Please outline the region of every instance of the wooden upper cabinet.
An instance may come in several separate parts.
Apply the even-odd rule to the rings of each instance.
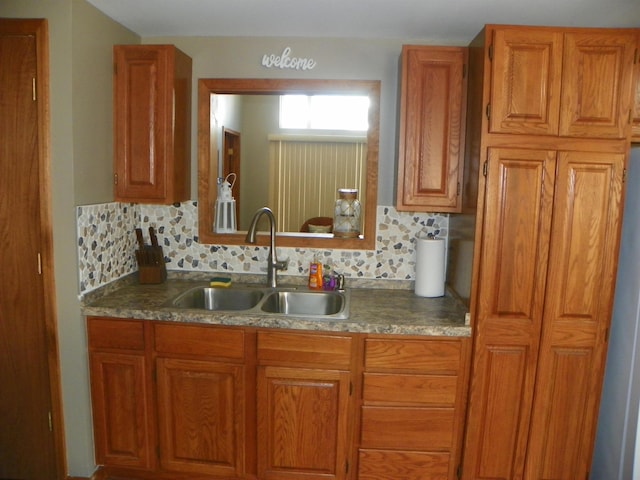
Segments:
[[[188,200],[190,196],[191,94],[192,61],[190,57],[171,45],[115,45],[114,50],[114,70],[115,200],[127,202],[167,204]]]
[[[465,66],[467,62],[467,49],[456,47],[404,46],[402,52],[402,67],[397,209],[401,211],[461,212],[461,201],[460,190],[463,179],[463,154],[466,102],[466,83]]]
[[[637,35],[636,54],[634,67],[634,84],[632,89],[633,105],[632,136],[632,142],[640,142],[640,29],[637,29]]]
[[[557,31],[532,29],[519,27],[515,28],[504,27],[493,30],[492,45],[489,49],[489,56],[492,63],[492,78],[489,112],[489,132],[500,133],[552,135],[558,132],[558,116],[560,95],[562,57],[562,34]]]
[[[635,46],[635,33],[631,30],[575,29],[559,29],[539,27],[488,26],[488,35],[492,42],[489,48],[489,58],[491,62],[491,86],[490,101],[487,107],[489,118],[489,132],[494,133],[526,134],[619,139],[627,137],[629,130],[629,115]]]

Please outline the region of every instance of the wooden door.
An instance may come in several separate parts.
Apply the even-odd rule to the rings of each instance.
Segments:
[[[632,118],[633,116],[632,125],[632,142],[640,142],[640,60],[637,53],[634,68],[634,82],[632,88]],[[636,35],[636,41],[637,49],[640,49],[640,29],[638,29]]]
[[[607,348],[607,334],[610,324],[615,283],[622,209],[623,175],[626,155],[582,152],[559,152],[550,257],[541,345],[526,472],[525,478],[566,479],[587,478],[590,466]]]
[[[130,353],[99,351],[92,351],[90,355],[91,384],[96,458],[98,464],[113,467],[151,469],[154,465],[155,454],[149,425],[150,421],[148,408],[150,393],[146,382],[150,376],[145,364],[145,353]]]
[[[467,48],[415,46],[405,45],[403,49],[401,112],[397,210],[415,211],[461,212],[460,190],[463,177],[463,152],[466,103],[466,77],[464,68],[467,61]]]
[[[346,371],[262,366],[258,372],[258,406],[258,478],[265,480],[288,480],[301,479],[314,480],[343,479],[347,478],[349,442],[348,437],[348,425],[350,373]]]
[[[172,135],[168,119],[173,115],[169,108],[172,89],[168,83],[170,62],[168,49],[154,46],[114,46],[115,71],[114,82],[115,141],[116,155],[116,200],[129,201],[137,199],[163,200],[167,194],[166,167],[171,154],[167,147],[167,139]]]
[[[234,173],[236,178],[229,178],[232,185],[232,195],[235,200],[236,214],[236,220],[238,225],[240,225],[240,204],[241,166],[241,138],[240,133],[224,127],[224,144],[223,175],[225,179],[229,174]]]
[[[465,444],[464,479],[522,479],[528,438],[529,420],[531,414],[540,334],[542,324],[556,157],[554,151],[491,148],[488,153],[488,161],[482,245],[480,264],[478,304],[470,396]]]
[[[48,37],[46,21],[0,19],[0,273],[0,421],[0,478],[31,478],[40,480],[59,479],[63,477],[64,463],[56,333],[48,169]]]
[[[159,432],[160,444],[160,462],[163,469],[177,472],[223,476],[227,478],[243,477],[244,473],[244,375],[242,366],[208,361],[167,358],[157,358]]]
[[[636,47],[635,32],[629,30],[625,32],[603,32],[565,33],[562,89],[559,134],[563,136],[601,138],[626,138],[629,131],[629,116],[634,57]]]
[[[557,135],[558,129],[558,113],[560,106],[562,62],[562,47],[563,35],[558,31],[521,27],[498,27],[492,31],[491,66],[491,90],[490,101],[489,132],[497,133]]]

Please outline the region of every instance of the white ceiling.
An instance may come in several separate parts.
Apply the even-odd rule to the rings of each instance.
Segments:
[[[478,33],[484,24],[491,23],[562,26],[607,27],[640,27],[640,0],[87,0],[100,10],[142,37],[165,36],[242,36],[388,38],[419,40],[435,39],[452,44],[466,44]]]

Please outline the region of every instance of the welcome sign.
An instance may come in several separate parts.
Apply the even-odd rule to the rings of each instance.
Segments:
[[[269,68],[291,69],[300,70],[311,70],[318,64],[315,60],[311,58],[295,57],[291,56],[291,48],[286,46],[280,55],[274,54],[264,54],[262,60],[262,66]]]

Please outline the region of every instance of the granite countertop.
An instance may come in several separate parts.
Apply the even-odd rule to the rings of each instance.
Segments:
[[[199,284],[206,285],[200,277],[184,275],[171,275],[164,283],[155,285],[139,285],[134,275],[124,281],[120,281],[85,296],[82,300],[82,313],[87,316],[98,316],[226,325],[326,331],[441,336],[471,336],[471,327],[465,324],[466,305],[449,293],[443,297],[427,298],[416,296],[411,288],[379,288],[385,282],[380,282],[376,287],[366,286],[350,288],[350,314],[347,320],[309,318],[269,314],[233,312],[222,312],[177,308],[166,305],[175,297],[189,288]],[[243,278],[243,282],[263,286],[267,283],[259,283]],[[300,288],[306,288],[294,280],[291,285]],[[286,277],[280,282],[281,286],[288,286]],[[233,285],[240,285],[235,278]]]

